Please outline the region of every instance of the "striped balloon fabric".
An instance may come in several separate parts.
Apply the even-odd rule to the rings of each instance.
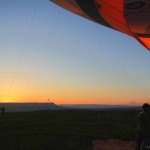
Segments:
[[[64,8],[76,14],[93,21],[97,23],[126,34],[133,37],[137,40],[144,46],[148,49],[150,50],[150,0],[49,0]]]

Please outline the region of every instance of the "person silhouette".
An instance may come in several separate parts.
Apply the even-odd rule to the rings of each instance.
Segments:
[[[3,116],[5,113],[5,108],[3,106],[2,109],[1,108],[2,111]]]
[[[143,141],[144,140],[150,137],[150,105],[147,103],[146,103],[142,105],[142,110],[144,110],[137,115],[138,120],[138,124],[137,137],[137,141],[136,150],[140,150],[141,145]]]

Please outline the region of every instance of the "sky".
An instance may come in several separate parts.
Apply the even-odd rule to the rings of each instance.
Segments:
[[[141,45],[134,39],[126,35],[97,24],[71,13],[46,0],[28,0],[24,1],[16,0],[0,0],[0,102],[45,102],[52,101],[57,104],[125,104],[150,102],[150,52]]]

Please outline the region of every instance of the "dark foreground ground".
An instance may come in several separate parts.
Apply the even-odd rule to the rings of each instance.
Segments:
[[[91,150],[92,146],[91,142],[95,139],[109,139],[130,140],[135,140],[135,135],[137,123],[136,116],[138,112],[137,110],[133,110],[114,110],[88,111],[84,110],[80,111],[81,110],[51,111],[36,112],[16,113],[7,113],[4,115],[0,115],[0,149],[3,150]]]

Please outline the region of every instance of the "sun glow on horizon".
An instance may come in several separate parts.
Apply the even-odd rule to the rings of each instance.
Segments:
[[[4,103],[9,103],[14,102],[12,99],[8,98],[4,98],[0,100],[0,104],[1,102]]]

